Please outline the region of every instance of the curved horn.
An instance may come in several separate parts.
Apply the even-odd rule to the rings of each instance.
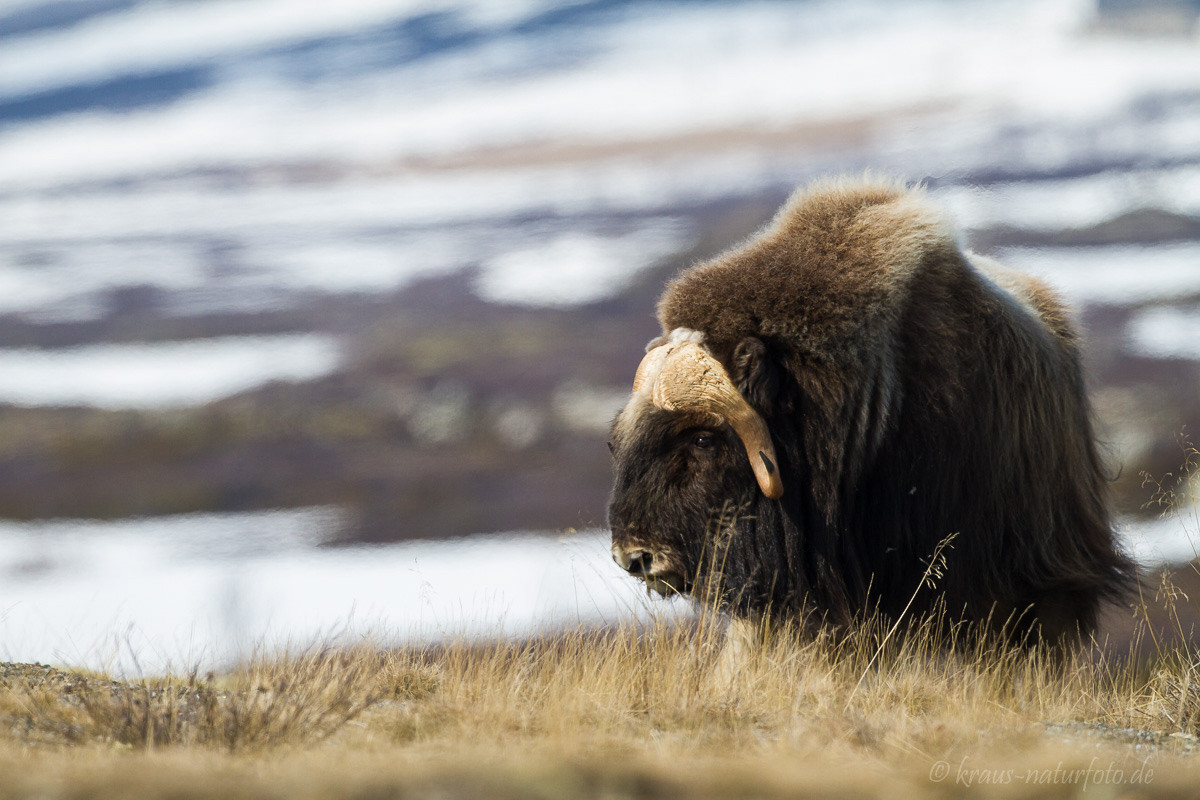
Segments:
[[[767,498],[778,499],[783,492],[771,436],[764,420],[749,404],[733,384],[723,366],[702,346],[694,340],[660,345],[649,352],[639,367],[634,386],[635,393],[648,391],[652,404],[667,411],[688,410],[712,414],[729,423],[744,445],[759,486]]]

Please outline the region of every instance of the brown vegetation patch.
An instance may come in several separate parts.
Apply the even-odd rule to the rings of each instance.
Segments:
[[[277,660],[260,659],[220,679],[196,674],[132,682],[67,672],[42,665],[0,664],[0,719],[13,740],[35,745],[112,745],[146,749],[196,746],[233,752],[324,740],[377,701],[378,678],[371,653],[321,651]]]

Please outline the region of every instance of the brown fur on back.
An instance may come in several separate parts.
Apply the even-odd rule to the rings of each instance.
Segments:
[[[750,335],[780,338],[803,351],[822,354],[833,348],[853,347],[864,336],[873,339],[896,322],[915,278],[931,258],[954,257],[958,250],[944,218],[919,194],[888,183],[868,184],[824,183],[806,192],[796,192],[765,229],[748,242],[706,263],[688,269],[670,283],[657,309],[665,333],[679,326],[705,331],[706,341],[717,349]]]

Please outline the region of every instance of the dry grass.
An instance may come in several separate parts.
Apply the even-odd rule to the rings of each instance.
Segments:
[[[263,659],[219,678],[188,678],[125,684],[97,677],[10,668],[0,692],[0,796],[304,797],[791,797],[810,792],[839,796],[985,792],[1073,796],[1084,781],[1153,796],[1195,778],[1188,754],[1200,744],[1200,662],[1186,649],[1171,650],[1148,664],[1119,663],[1093,647],[1064,660],[1046,652],[995,648],[985,641],[958,642],[941,627],[922,622],[906,626],[867,625],[845,636],[777,629],[743,659],[732,685],[713,677],[722,640],[721,619],[707,618],[696,624],[568,632],[525,642],[447,645],[399,650],[318,651],[280,660]],[[1017,782],[993,784],[1010,770]]]
[[[201,678],[196,674],[130,683],[28,665],[0,665],[0,712],[11,720],[10,733],[31,744],[54,745],[100,744],[145,749],[192,746],[219,749],[234,753],[324,740],[377,701],[379,654],[321,650],[281,659],[258,658],[219,681],[211,673]]]

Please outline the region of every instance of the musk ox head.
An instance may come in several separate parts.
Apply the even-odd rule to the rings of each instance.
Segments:
[[[760,341],[748,339],[738,349],[738,375],[734,378],[704,345],[703,334],[681,327],[651,342],[635,376],[631,398],[614,423],[610,445],[616,465],[616,483],[609,511],[614,559],[622,568],[645,580],[650,588],[664,595],[694,592],[696,579],[711,578],[728,566],[728,540],[737,522],[755,506],[759,497],[774,501],[784,494],[776,449],[766,422],[735,384],[763,383]]]

